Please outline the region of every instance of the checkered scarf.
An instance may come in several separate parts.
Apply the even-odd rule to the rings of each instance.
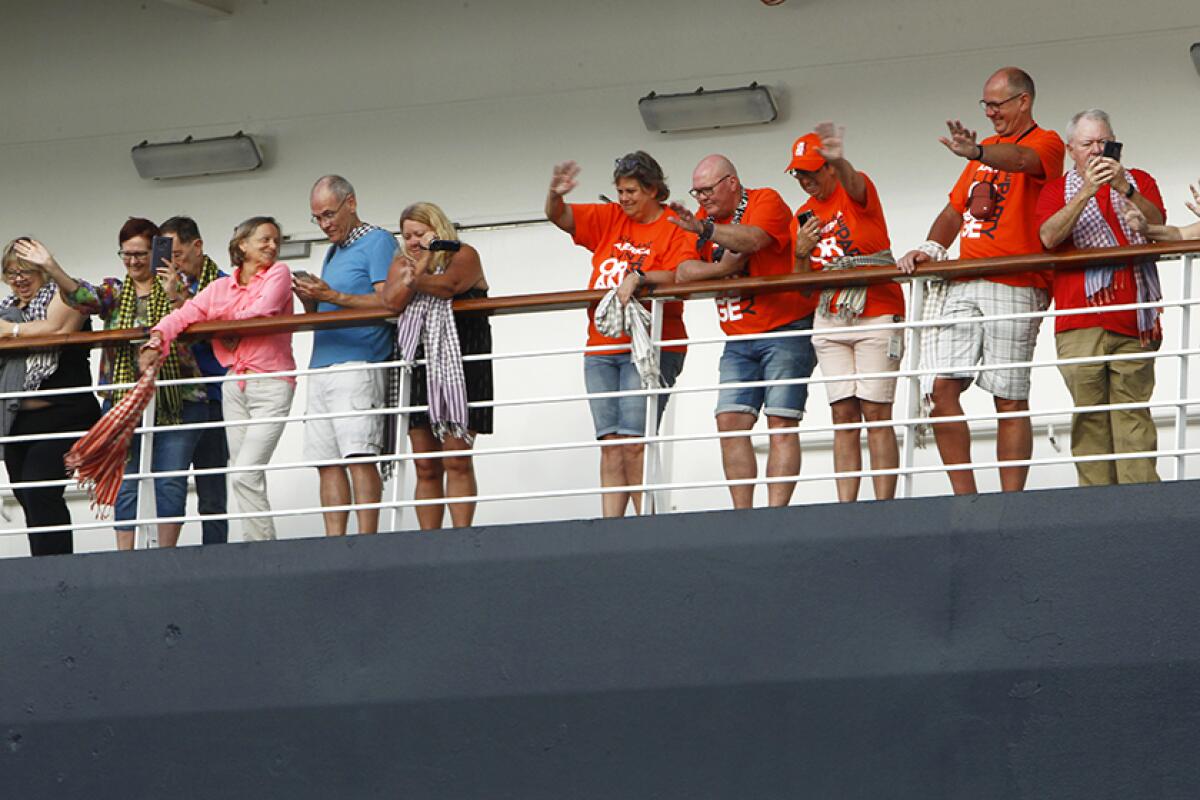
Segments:
[[[138,346],[132,344],[119,344],[111,349],[112,369],[112,382],[116,384],[133,383],[137,375]],[[110,328],[137,328],[137,291],[132,281],[125,281],[117,302],[117,307],[111,319]],[[158,397],[157,425],[178,424],[182,421],[182,392],[180,384],[161,387]],[[147,300],[147,324],[152,327],[173,311],[174,307],[162,287],[161,280],[156,276],[153,280],[153,288]],[[164,360],[158,371],[165,380],[180,379],[182,375],[176,342],[172,342]],[[111,400],[115,405],[125,394],[125,390],[113,390],[111,394]]]
[[[822,290],[818,307],[825,316],[836,317],[842,320],[851,321],[861,316],[865,307],[868,289],[866,285],[839,288],[830,287]],[[841,257],[821,267],[821,271],[834,271],[855,269],[860,267],[879,266],[895,266],[895,260],[889,248],[873,254]],[[836,303],[836,312],[832,309]]]
[[[64,463],[69,476],[76,478],[80,487],[87,491],[91,501],[91,508],[103,519],[115,503],[123,477],[131,440],[145,408],[155,393],[155,377],[160,368],[156,366],[145,370],[136,385],[80,438],[64,456]]]
[[[471,443],[472,439],[468,427],[468,408],[465,375],[463,370],[461,348],[456,329],[450,298],[439,298],[423,293],[416,293],[397,321],[397,344],[401,360],[413,362],[418,343],[424,346],[429,408],[428,412],[432,431],[442,442],[447,434]]]
[[[640,302],[632,300],[623,306],[617,298],[617,289],[613,288],[601,299],[594,312],[594,321],[598,331],[609,338],[617,338],[629,335],[631,339],[632,360],[642,380],[642,389],[661,389],[661,374],[657,350],[652,345],[649,333],[651,314]]]
[[[1120,247],[1120,243],[1110,225],[1103,215],[1096,198],[1092,197],[1085,206],[1073,229],[1073,242],[1077,248],[1084,249]],[[1085,295],[1090,306],[1112,305],[1115,301],[1115,289],[1124,279],[1124,265],[1103,265],[1085,269]],[[1162,301],[1162,293],[1156,261],[1132,265],[1131,271],[1134,277],[1137,303]],[[1139,338],[1143,344],[1162,339],[1161,320],[1161,308],[1143,308],[1137,310]],[[1147,239],[1127,226],[1123,212],[1127,199],[1110,188],[1112,209],[1122,232],[1130,244],[1145,244]],[[1069,203],[1082,187],[1084,178],[1073,168],[1066,176],[1064,199]],[[1127,179],[1134,188],[1138,188],[1134,174],[1126,172]]]
[[[917,335],[920,343],[918,368],[921,373],[919,377],[920,409],[918,414],[927,420],[932,412],[932,392],[937,368],[936,345],[941,326],[930,325],[920,328]],[[949,283],[941,278],[927,278],[925,284],[925,292],[921,320],[925,322],[942,319]],[[929,256],[932,261],[943,261],[949,258],[946,248],[936,241],[929,240],[916,249]],[[924,422],[913,427],[916,447],[924,448],[931,430],[930,423]]]
[[[31,352],[26,358],[26,369],[24,385],[25,391],[34,391],[39,388],[42,382],[57,370],[59,357],[59,349],[55,348]],[[48,306],[57,292],[57,286],[53,282],[47,281],[23,309],[19,307],[19,299],[14,293],[0,302],[0,308],[19,308],[22,322],[45,320],[47,316]]]

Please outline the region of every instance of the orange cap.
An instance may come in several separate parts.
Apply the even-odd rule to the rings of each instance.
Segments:
[[[786,171],[799,170],[809,172],[818,170],[826,164],[826,159],[818,152],[822,142],[816,133],[809,133],[797,138],[792,147],[792,157]]]

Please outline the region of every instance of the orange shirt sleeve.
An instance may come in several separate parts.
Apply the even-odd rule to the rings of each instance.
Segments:
[[[617,208],[611,204],[570,204],[575,224],[575,229],[572,240],[578,245],[593,251],[604,243],[605,232],[608,228],[611,215],[609,207]]]
[[[742,224],[757,227],[772,237],[773,243],[770,249],[777,252],[790,248],[791,238],[790,226],[792,217],[790,209],[779,194],[773,189],[765,188],[756,191],[753,203],[749,204],[743,217]]]

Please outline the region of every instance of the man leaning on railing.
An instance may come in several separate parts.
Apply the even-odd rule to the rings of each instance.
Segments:
[[[349,372],[315,373],[308,377],[307,414],[338,414],[342,416],[306,420],[304,452],[306,459],[324,461],[378,455],[383,451],[384,419],[380,414],[362,413],[383,408],[386,385],[384,370],[367,368],[370,363],[389,360],[393,345],[392,326],[379,325],[317,330],[314,334],[310,368],[315,369],[343,364],[359,364],[365,368]],[[344,178],[330,174],[317,180],[310,193],[311,217],[331,242],[320,278],[303,273],[295,273],[295,292],[307,313],[353,308],[385,309],[381,295],[397,245],[391,233],[359,220],[353,186]],[[378,504],[382,495],[382,479],[374,462],[318,466],[321,504],[326,507],[350,505],[352,493],[355,504]],[[349,511],[324,511],[325,534],[335,536],[346,534]],[[375,533],[378,527],[379,508],[359,508],[356,512],[359,533]]]
[[[701,259],[681,262],[676,272],[680,281],[788,274],[792,272],[791,210],[773,188],[745,189],[733,164],[723,155],[709,155],[695,168],[689,193],[702,205],[696,216],[678,202],[671,205],[679,216],[671,220],[682,229],[699,235],[698,249]],[[815,356],[809,335],[777,338],[740,340],[726,343],[720,359],[719,380],[723,384],[809,378],[815,365]],[[716,298],[718,320],[727,336],[811,330],[814,301],[797,292],[726,295]],[[794,429],[803,417],[808,393],[808,384],[791,382],[784,385],[720,388],[715,411],[719,431],[751,431],[761,409],[765,412],[769,429]],[[723,467],[727,480],[752,479],[757,476],[757,462],[749,436],[720,438]],[[802,453],[797,432],[771,434],[766,469],[767,477],[798,475]],[[769,506],[786,506],[790,501],[796,483],[780,482],[768,484]],[[754,483],[729,486],[734,508],[753,508]]]
[[[1041,187],[1062,174],[1063,145],[1056,133],[1040,128],[1032,118],[1036,87],[1027,72],[1009,66],[996,72],[986,82],[980,104],[996,134],[977,143],[976,134],[957,121],[948,122],[950,136],[939,139],[946,148],[968,162],[951,192],[949,202],[930,228],[927,242],[896,261],[900,271],[911,273],[918,264],[946,257],[946,249],[959,236],[961,257],[966,259],[1041,253],[1035,207]],[[977,376],[971,367],[982,360],[985,366],[1031,361],[1041,317],[972,322],[972,318],[1042,312],[1048,307],[1047,276],[1038,270],[950,282],[944,296],[940,317],[963,322],[942,326],[934,338],[934,352],[921,354],[939,371],[930,391],[933,417],[962,416],[961,394]],[[1024,412],[1029,409],[1030,367],[979,371],[978,385],[993,394],[997,412]],[[999,418],[997,429],[997,456],[999,461],[1028,460],[1032,453],[1032,426],[1028,417]],[[964,464],[972,461],[969,424],[959,421],[932,426],[943,464]],[[1000,481],[1003,491],[1023,490],[1029,466],[1000,467]],[[975,493],[976,485],[972,470],[951,470],[948,475],[955,494]]]
[[[1165,209],[1155,180],[1142,170],[1124,168],[1108,114],[1098,108],[1075,113],[1067,127],[1067,152],[1074,165],[1064,176],[1045,185],[1039,200],[1040,237],[1045,248],[1058,251],[1120,247],[1146,243],[1146,236],[1125,223],[1124,212],[1129,207],[1157,226],[1165,222]],[[1056,321],[1057,354],[1061,360],[1157,351],[1162,342],[1161,311],[1155,308],[1059,316]],[[1054,301],[1058,310],[1161,301],[1162,297],[1156,262],[1152,262],[1094,266],[1083,270],[1057,272],[1054,283]],[[1155,386],[1155,360],[1149,358],[1059,365],[1076,407],[1148,402]],[[1157,432],[1149,408],[1082,411],[1072,416],[1071,449],[1074,456],[1157,451]],[[1159,481],[1154,458],[1075,462],[1080,486]]]

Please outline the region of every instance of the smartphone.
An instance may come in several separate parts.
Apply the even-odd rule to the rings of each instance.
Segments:
[[[152,238],[151,257],[151,268],[155,271],[166,269],[167,267],[166,261],[170,260],[173,249],[173,238],[168,236],[156,236]]]
[[[815,217],[814,211],[809,210],[801,212],[797,216],[798,227],[803,227],[807,222]]]
[[[306,271],[302,270],[292,270],[292,278],[311,279],[314,277]]]
[[[1112,159],[1119,162],[1121,158],[1123,143],[1109,140],[1105,142],[1102,154],[1103,157]]]
[[[433,239],[427,248],[431,252],[443,251],[448,252],[458,252],[461,248],[461,242],[456,240],[451,240]]]

